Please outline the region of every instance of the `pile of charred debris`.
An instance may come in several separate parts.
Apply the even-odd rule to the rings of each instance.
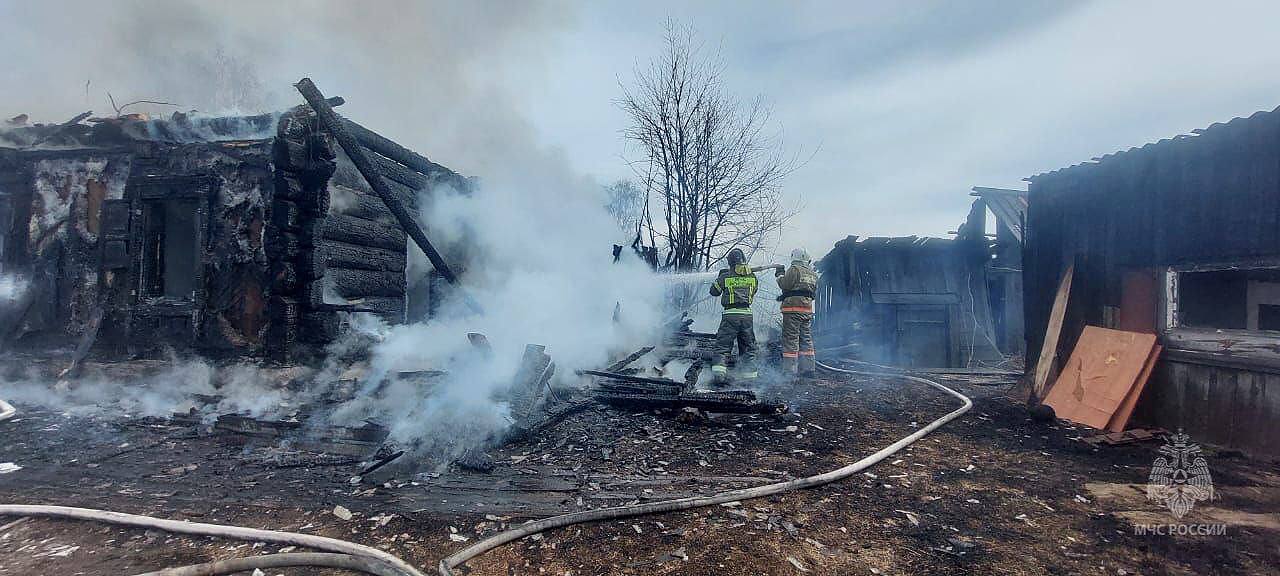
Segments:
[[[712,356],[714,334],[694,332],[685,319],[657,344],[643,347],[601,369],[576,371],[590,384],[578,388],[553,385],[557,366],[543,345],[528,344],[503,399],[510,407],[510,424],[500,437],[488,437],[478,444],[449,452],[457,454],[451,462],[414,461],[401,470],[416,470],[451,464],[473,471],[489,472],[495,464],[486,451],[539,435],[568,416],[594,404],[625,410],[684,410],[689,414],[718,413],[781,415],[789,411],[784,403],[761,398],[757,391],[710,381],[702,375]],[[393,380],[407,380],[430,391],[448,373],[435,370],[406,371],[390,374],[370,391],[364,379],[367,369],[367,349],[343,358],[350,363],[336,382],[321,383],[299,380],[280,383],[291,388],[322,384],[323,392],[281,419],[259,419],[235,412],[209,416],[224,399],[216,395],[195,395],[190,411],[172,415],[171,423],[185,425],[208,425],[216,432],[245,436],[246,440],[283,443],[309,452],[359,459],[368,463],[361,475],[370,474],[401,458],[413,448],[391,442],[386,423],[368,420],[358,427],[329,426],[320,430],[308,425],[310,417],[366,393],[380,395]],[[493,354],[486,336],[472,332],[466,337],[482,355]],[[670,369],[683,370],[682,381],[662,376]],[[646,367],[638,367],[642,358]]]

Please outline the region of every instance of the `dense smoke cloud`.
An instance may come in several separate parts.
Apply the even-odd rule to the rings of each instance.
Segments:
[[[482,174],[516,156],[541,156],[526,122],[512,103],[521,96],[502,81],[510,70],[544,67],[545,39],[575,19],[571,6],[547,2],[424,2],[387,0],[356,3],[331,0],[279,3],[243,1],[207,2],[157,0],[112,2],[73,1],[13,2],[0,0],[0,51],[10,56],[0,72],[0,100],[9,110],[0,117],[28,113],[34,121],[61,121],[87,109],[104,116],[114,113],[105,93],[110,92],[118,105],[141,99],[169,101],[178,107],[147,105],[131,106],[126,112],[188,111],[256,113],[283,109],[303,102],[291,85],[304,76],[312,77],[326,93],[347,98],[343,113],[463,173]]]

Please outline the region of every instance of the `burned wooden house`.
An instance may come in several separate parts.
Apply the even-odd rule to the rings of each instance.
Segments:
[[[1164,350],[1140,399],[1134,417],[1139,423],[1184,430],[1194,438],[1270,456],[1280,455],[1274,431],[1280,424],[1280,109],[1252,115],[1030,178],[1024,264],[1027,350],[1039,351],[1049,329],[1061,334],[1054,352],[1059,360],[1067,358],[1086,324],[1156,334]],[[1066,296],[1065,314],[1052,322],[1054,300],[1061,289]],[[1061,281],[1072,270],[1070,283]]]
[[[1,346],[49,350],[74,346],[108,356],[150,354],[167,347],[213,356],[265,356],[288,361],[316,351],[337,337],[346,311],[367,311],[396,324],[426,309],[431,290],[408,285],[406,233],[307,105],[279,114],[226,118],[178,114],[164,120],[130,116],[27,126],[20,117],[0,127],[0,273],[18,287],[2,308]],[[345,118],[345,129],[355,136],[406,206],[415,207],[420,192],[441,183],[466,188],[466,179]]]

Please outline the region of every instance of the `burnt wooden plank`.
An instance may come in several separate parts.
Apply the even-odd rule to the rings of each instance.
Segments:
[[[343,214],[369,220],[391,223],[395,222],[394,217],[379,198],[369,193],[343,185],[330,183],[329,187],[331,202],[330,214]]]
[[[334,240],[352,244],[392,250],[404,250],[406,245],[405,233],[397,226],[346,215],[339,214],[326,217],[320,226],[320,235],[322,239]]]
[[[406,268],[407,258],[404,250],[394,250],[360,245],[334,240],[326,240],[318,252],[322,254],[328,267],[365,270],[397,272],[403,273]]]
[[[327,343],[339,338],[341,325],[337,313],[330,310],[315,311],[306,312],[301,315],[300,322],[299,338],[303,341],[317,343]]]
[[[376,154],[371,154],[369,158],[376,169],[381,175],[405,187],[414,192],[429,191],[432,186],[431,180],[421,174]]]
[[[326,279],[332,282],[336,291],[344,297],[349,298],[363,296],[390,296],[403,298],[406,287],[406,280],[403,272],[388,272],[329,267],[326,273]]]
[[[466,180],[455,172],[430,160],[367,128],[346,118],[341,118],[344,127],[349,130],[356,140],[365,147],[383,157],[409,168],[421,174],[445,181],[456,187],[461,191],[466,188]],[[420,190],[426,187],[415,187]]]

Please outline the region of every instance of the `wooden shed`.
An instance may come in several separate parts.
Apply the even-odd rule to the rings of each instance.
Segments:
[[[1067,359],[1085,324],[1158,334],[1165,351],[1134,415],[1139,423],[1187,431],[1192,438],[1273,456],[1280,455],[1274,431],[1280,424],[1280,111],[1255,114],[1029,178],[1029,202],[1023,258],[1027,344],[1030,351],[1040,351],[1057,289],[1068,266],[1074,267],[1056,358]]]
[[[870,362],[917,367],[974,367],[1003,360],[991,333],[992,318],[987,296],[987,242],[965,236],[954,239],[912,237],[877,237],[861,239],[851,236],[839,242],[819,263],[820,278],[815,319],[819,347],[854,346],[859,357]]]

